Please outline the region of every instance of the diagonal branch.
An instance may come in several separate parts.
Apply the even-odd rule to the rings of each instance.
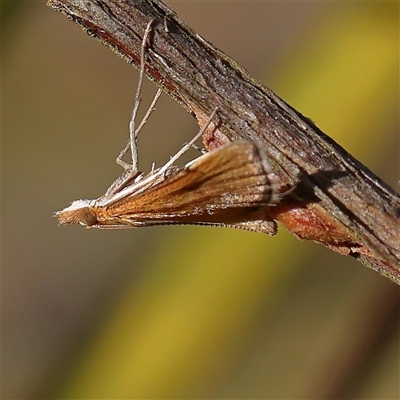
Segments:
[[[285,185],[297,187],[278,207],[271,207],[271,217],[276,219],[299,238],[317,241],[337,252],[355,257],[364,264],[400,285],[400,197],[387,185],[320,130],[314,124],[253,78],[236,62],[210,44],[178,18],[176,14],[159,0],[48,0],[48,5],[54,9],[62,12],[79,25],[90,35],[96,37],[128,62],[138,67],[140,63],[141,42],[147,23],[154,17],[155,21],[147,52],[146,75],[196,117],[201,127],[216,106],[219,110],[220,125],[216,131],[206,131],[203,136],[206,148],[210,150],[230,141],[242,139],[256,141],[262,145],[276,173]]]

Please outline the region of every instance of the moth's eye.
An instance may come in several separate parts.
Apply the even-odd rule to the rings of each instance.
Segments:
[[[96,215],[92,214],[92,213],[89,208],[90,207],[85,207],[80,210],[79,222],[81,225],[90,226],[94,225],[98,222],[97,219]]]

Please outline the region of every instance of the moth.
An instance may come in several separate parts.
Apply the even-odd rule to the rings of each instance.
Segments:
[[[130,139],[116,160],[126,170],[108,189],[103,196],[92,200],[85,199],[72,202],[70,206],[54,214],[61,225],[78,224],[91,228],[113,229],[172,224],[191,224],[236,227],[271,234],[276,232],[276,223],[267,217],[266,208],[277,204],[284,194],[279,192],[280,184],[279,179],[273,172],[262,149],[258,144],[248,141],[239,141],[228,144],[201,156],[181,168],[174,166],[175,161],[199,139],[217,114],[218,108],[214,109],[208,120],[198,134],[162,167],[151,171],[146,175],[138,171],[138,156],[136,142],[137,135],[150,115],[161,92],[157,92],[154,100],[138,128],[135,128],[135,120],[140,101],[140,93],[145,65],[145,55],[146,41],[153,21],[149,22],[143,37],[139,81],[130,126]],[[125,163],[122,158],[130,148],[132,159],[132,164]]]
[[[276,233],[273,221],[266,220],[265,208],[277,204],[281,198],[278,178],[272,171],[260,147],[252,142],[245,141],[231,143],[199,157],[181,169],[171,166],[161,168],[146,175],[139,174],[125,181],[123,176],[112,184],[105,194],[97,199],[74,201],[70,206],[55,214],[60,224],[78,224],[95,228],[127,228],[171,224],[191,224],[228,226],[264,232],[271,234]]]

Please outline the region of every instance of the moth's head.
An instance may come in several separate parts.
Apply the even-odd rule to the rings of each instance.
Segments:
[[[93,211],[90,200],[77,200],[72,202],[70,206],[59,211],[54,214],[60,224],[78,224],[83,225],[87,227],[94,225],[98,222],[96,214]]]

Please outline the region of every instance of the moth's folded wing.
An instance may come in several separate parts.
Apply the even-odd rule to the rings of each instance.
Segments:
[[[126,197],[108,206],[108,212],[116,216],[141,220],[171,218],[179,218],[196,215],[211,215],[221,210],[269,205],[277,188],[277,178],[270,170],[262,153],[258,146],[251,142],[235,142],[201,156],[173,175],[143,193]]]

